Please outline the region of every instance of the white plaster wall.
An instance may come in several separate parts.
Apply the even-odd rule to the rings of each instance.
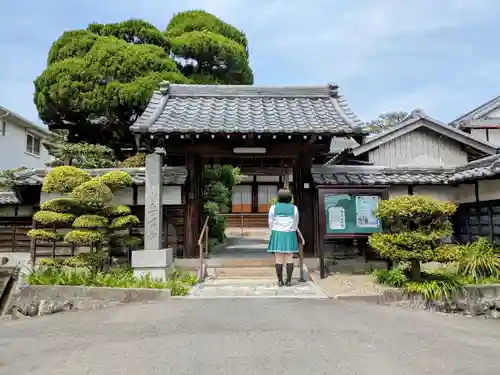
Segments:
[[[495,145],[500,145],[500,129],[473,129],[475,128],[471,129],[471,136],[472,136],[477,139],[484,141],[486,141]],[[500,123],[500,118],[499,120],[499,125]]]
[[[279,182],[280,177],[278,176],[256,176],[256,181],[259,182]],[[290,174],[288,178],[289,178],[288,182],[293,182],[293,174]]]
[[[479,189],[478,190],[479,200],[482,201],[500,199],[500,180],[485,180],[483,181],[479,181],[478,184]]]
[[[256,181],[259,182],[279,182],[279,176],[256,176]]]
[[[489,113],[488,113],[486,117],[489,118],[496,118],[500,119],[500,108],[498,108],[493,110]]]
[[[397,186],[391,186],[389,189],[389,199],[408,194],[408,187],[406,186],[401,186],[395,185]]]
[[[0,135],[0,170],[12,169],[21,167],[25,167],[29,169],[42,169],[46,167],[46,163],[52,159],[47,150],[43,145],[40,145],[40,155],[38,156],[26,153],[26,128],[22,127],[7,120],[6,123],[6,131],[5,135]],[[42,134],[38,134],[30,129],[29,131],[34,134],[41,136]]]
[[[458,193],[458,189],[455,187],[443,185],[436,185],[434,186],[414,186],[413,191],[413,195],[424,195],[433,197],[435,199],[445,201],[450,201],[455,202],[457,198]]]
[[[164,205],[177,205],[182,203],[182,186],[163,186],[162,192]],[[114,197],[113,202],[114,204],[133,205],[133,188],[124,188],[114,191]],[[65,196],[68,194],[47,193],[41,192],[40,203],[42,203],[48,200]],[[137,205],[145,205],[145,186],[138,186]]]
[[[134,188],[130,187],[128,188],[124,188],[114,191],[114,197],[113,202],[114,204],[129,205],[133,205],[133,189]]]
[[[486,141],[487,137],[486,136],[486,130],[484,129],[473,129],[475,128],[471,129],[471,136],[479,140]]]
[[[465,203],[474,202],[475,200],[475,193],[474,184],[462,184],[457,187],[457,197],[455,202],[458,203]]]
[[[488,136],[489,142],[495,145],[500,145],[500,129],[488,129]],[[499,120],[499,125],[500,123],[500,118]]]
[[[241,178],[241,182],[247,182],[245,183],[251,182],[249,183],[253,182],[253,176],[251,175],[242,175]]]

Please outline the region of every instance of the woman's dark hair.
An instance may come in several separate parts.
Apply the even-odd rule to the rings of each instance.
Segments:
[[[287,189],[279,189],[277,193],[277,199],[279,203],[290,203],[292,200],[292,193]]]

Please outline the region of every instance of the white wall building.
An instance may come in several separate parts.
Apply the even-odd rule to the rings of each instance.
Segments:
[[[51,160],[48,150],[44,147],[44,143],[48,140],[51,134],[49,130],[36,125],[17,114],[5,108],[0,106],[0,171],[22,167],[40,169],[45,167],[47,162]]]

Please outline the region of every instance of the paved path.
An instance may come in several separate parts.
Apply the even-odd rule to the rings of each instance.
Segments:
[[[496,374],[500,365],[500,327],[497,321],[434,314],[425,312],[330,300],[289,300],[269,299],[189,300],[174,299],[170,303],[120,306],[101,310],[72,313],[0,323],[0,374],[5,375],[111,375],[115,374],[150,375],[186,374],[221,375],[302,375],[306,374],[365,375],[489,375]]]
[[[209,280],[193,289],[191,293],[190,298],[257,298],[287,298],[310,299],[321,299],[328,298],[317,285],[311,282],[300,283],[294,280],[291,287],[278,287],[275,277],[263,279],[221,279]]]

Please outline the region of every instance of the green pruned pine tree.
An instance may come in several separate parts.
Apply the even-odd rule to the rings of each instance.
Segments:
[[[453,234],[452,224],[450,220],[456,210],[455,204],[447,201],[440,201],[428,196],[411,195],[413,196],[401,196],[387,200],[381,202],[376,214],[386,229],[386,233],[373,233],[369,239],[369,245],[384,258],[397,262],[409,262],[411,269],[410,275],[411,280],[421,280],[421,263],[433,262],[450,261],[454,259],[455,247],[441,244],[443,238]]]
[[[90,24],[87,29],[66,31],[52,46],[48,54],[47,67],[35,80],[34,101],[41,119],[52,130],[68,130],[68,142],[84,142],[104,145],[113,149],[118,159],[123,160],[122,148],[135,148],[134,139],[128,127],[142,114],[153,92],[163,80],[174,83],[229,84],[253,84],[253,74],[249,65],[247,40],[244,33],[209,13],[199,10],[178,13],[172,18],[165,31],[161,31],[148,22],[134,19],[112,24]]]
[[[92,178],[88,172],[71,166],[61,166],[52,169],[48,172],[43,182],[42,191],[46,193],[54,193],[61,196],[42,203],[40,211],[36,212],[33,218],[42,227],[28,231],[28,237],[36,240],[52,242],[63,241],[77,245],[90,247],[91,251],[105,258],[110,247],[104,250],[102,244],[107,243],[111,246],[115,245],[131,245],[140,242],[140,238],[129,235],[129,228],[139,225],[139,220],[136,216],[131,214],[131,209],[124,205],[114,205],[113,200],[113,191],[133,185],[132,179],[125,171],[111,171],[99,177]],[[61,234],[58,230],[61,226],[74,228],[65,234]]]

